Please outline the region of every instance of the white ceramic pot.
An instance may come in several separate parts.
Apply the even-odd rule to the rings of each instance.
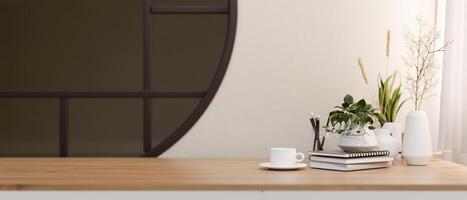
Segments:
[[[432,156],[432,143],[428,120],[426,113],[423,111],[412,111],[407,115],[405,131],[403,140],[402,151],[402,155],[404,159],[410,165],[425,165],[431,160]]]
[[[369,130],[366,126],[365,128],[359,127],[360,128],[355,128],[349,131],[342,133],[338,141],[338,146],[343,150],[347,152],[361,152],[377,150],[378,148],[378,142],[372,130]]]
[[[392,137],[396,139],[397,142],[399,147],[398,152],[401,152],[402,142],[402,131],[401,124],[397,122],[385,122],[382,128],[384,129],[388,129],[389,130]]]
[[[390,156],[394,158],[396,158],[398,155],[400,146],[397,140],[393,137],[392,137],[389,129],[376,129],[374,130],[373,130],[377,139],[378,139],[379,149],[380,150],[386,150],[390,151]]]

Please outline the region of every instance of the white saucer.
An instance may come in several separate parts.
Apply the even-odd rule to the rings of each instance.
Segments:
[[[293,170],[305,168],[307,167],[307,164],[303,163],[297,163],[290,165],[273,165],[268,162],[263,163],[259,164],[260,167],[263,168],[275,170]]]

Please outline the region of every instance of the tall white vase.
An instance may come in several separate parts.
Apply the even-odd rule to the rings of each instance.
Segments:
[[[402,151],[401,146],[402,148],[402,133],[401,124],[397,122],[385,122],[382,128],[384,129],[388,129],[390,132],[392,137],[396,139],[397,142],[399,147],[398,148],[398,152],[400,152]]]
[[[402,151],[402,155],[404,159],[410,165],[426,165],[431,159],[433,154],[432,151],[432,143],[428,120],[426,113],[423,111],[412,111],[407,115],[405,131],[403,140]]]

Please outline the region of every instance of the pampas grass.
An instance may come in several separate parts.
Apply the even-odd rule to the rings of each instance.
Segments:
[[[389,58],[390,56],[390,48],[391,36],[391,32],[389,29],[387,32],[386,48],[386,58]]]
[[[358,58],[358,63],[360,70],[361,74],[365,84],[368,85],[368,80],[365,70],[364,65],[361,58]]]
[[[375,102],[372,100],[374,100],[371,92],[372,90],[369,84],[369,82],[366,74],[365,67],[361,58],[358,58],[358,64],[360,69],[361,75],[366,86],[368,90],[370,97],[370,101],[373,102]]]
[[[390,51],[391,35],[391,31],[389,30],[387,31],[386,40],[386,69],[385,74],[386,72],[385,76],[388,76],[389,60],[390,55]]]

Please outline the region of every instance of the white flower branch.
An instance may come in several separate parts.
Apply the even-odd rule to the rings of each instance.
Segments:
[[[415,110],[420,110],[421,108],[422,101],[429,97],[432,89],[437,85],[436,75],[438,68],[435,61],[435,53],[444,52],[449,43],[447,43],[440,47],[435,46],[436,42],[439,38],[439,34],[434,28],[428,31],[425,31],[425,22],[420,18],[417,19],[418,25],[418,32],[414,33],[408,30],[405,36],[407,42],[408,50],[407,54],[403,58],[404,63],[408,66],[407,77],[407,88],[410,92],[411,98],[414,104]]]

